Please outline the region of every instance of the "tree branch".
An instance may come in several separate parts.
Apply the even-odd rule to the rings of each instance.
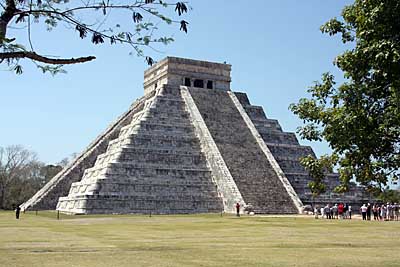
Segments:
[[[23,51],[21,52],[12,52],[0,53],[0,61],[4,60],[5,59],[11,59],[28,58],[32,60],[48,64],[58,65],[62,65],[73,64],[82,63],[94,60],[96,57],[92,56],[75,58],[65,59],[58,59],[50,58],[43,56],[40,55],[34,52]]]
[[[8,24],[12,19],[17,11],[16,5],[14,0],[7,0],[6,3],[6,7],[3,13],[1,14],[0,19],[0,45],[6,37],[7,27]]]

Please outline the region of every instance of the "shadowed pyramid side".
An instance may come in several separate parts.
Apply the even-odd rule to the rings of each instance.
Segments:
[[[278,214],[282,213],[297,214],[299,210],[295,203],[263,151],[229,95],[229,91],[201,89],[190,87],[189,91],[205,122],[242,196],[245,203],[252,205],[256,213],[269,213]]]
[[[339,175],[336,173],[330,173],[325,180],[327,187],[326,192],[314,198],[308,185],[308,183],[312,180],[308,173],[300,162],[300,158],[310,155],[316,157],[314,152],[310,146],[306,146],[300,145],[295,134],[288,132],[284,132],[277,120],[267,118],[262,107],[251,105],[246,93],[235,92],[236,96],[257,129],[264,141],[283,171],[304,204],[314,204],[325,205],[328,203],[337,203],[339,202],[352,203],[355,209],[361,204],[368,195],[361,188],[354,185],[351,186],[349,192],[342,194],[334,193],[334,188],[339,185]]]

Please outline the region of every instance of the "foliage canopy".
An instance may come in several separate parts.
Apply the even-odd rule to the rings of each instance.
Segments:
[[[182,32],[188,32],[188,22],[182,19],[175,19],[171,17],[179,17],[188,12],[188,8],[186,2],[178,2],[172,3],[160,0],[138,0],[134,1],[94,0],[75,1],[63,0],[0,0],[0,63],[8,64],[18,75],[23,71],[20,59],[29,59],[44,72],[56,73],[62,71],[62,65],[81,63],[94,60],[95,56],[86,56],[75,58],[66,58],[48,57],[35,51],[33,35],[31,29],[34,23],[43,24],[48,31],[62,24],[68,29],[76,32],[78,37],[83,39],[87,38],[94,44],[99,45],[104,43],[129,45],[139,57],[144,57],[149,65],[153,64],[154,60],[145,54],[142,48],[147,47],[153,48],[157,44],[168,44],[174,40],[170,37],[158,36],[157,32],[160,22],[170,25],[177,24]],[[26,32],[28,40],[26,44],[22,43],[17,36],[8,36],[9,30],[17,28]]]
[[[290,105],[290,109],[307,124],[297,129],[302,138],[312,141],[319,141],[325,139],[330,145],[333,151],[330,156],[332,165],[337,164],[341,182],[336,191],[342,192],[348,190],[350,182],[354,177],[359,184],[366,186],[372,192],[378,193],[386,187],[389,181],[399,179],[400,155],[400,1],[389,0],[356,0],[352,5],[344,7],[341,19],[334,18],[321,27],[321,31],[330,35],[340,35],[343,43],[351,43],[353,48],[344,52],[335,59],[334,63],[344,74],[345,81],[337,86],[333,75],[326,73],[322,75],[322,80],[316,83],[308,90],[312,97],[300,99],[298,103]],[[313,183],[313,187],[320,188],[323,181],[317,178]],[[305,158],[303,162],[307,167],[307,161],[310,165],[315,159]],[[326,156],[322,160],[326,161]]]

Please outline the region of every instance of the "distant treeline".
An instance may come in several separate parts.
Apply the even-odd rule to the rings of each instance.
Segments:
[[[44,163],[39,161],[36,153],[18,145],[14,145],[6,147],[0,147],[0,209],[15,209],[17,205],[21,204],[27,200],[46,183],[60,171],[67,164],[68,160],[66,159],[55,165],[47,165]]]

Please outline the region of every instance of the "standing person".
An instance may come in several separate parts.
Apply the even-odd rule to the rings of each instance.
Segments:
[[[382,220],[381,211],[381,205],[377,204],[377,208],[378,220]]]
[[[16,219],[19,219],[20,215],[20,210],[21,210],[19,205],[18,205],[15,211],[16,211]]]
[[[344,214],[344,207],[343,203],[339,203],[338,208],[338,212],[340,219],[344,219],[343,212]]]
[[[373,204],[372,210],[374,218],[374,220],[379,220],[378,215],[378,206],[375,204]]]
[[[328,203],[325,207],[324,212],[326,216],[326,219],[331,219],[331,216],[329,204]]]
[[[362,216],[362,220],[367,220],[367,208],[366,204],[363,204],[361,208],[360,209]]]
[[[325,215],[325,209],[322,205],[320,209],[321,214],[321,218],[323,219]]]
[[[398,221],[399,217],[399,205],[398,203],[394,203],[394,209],[393,207],[394,211],[394,220]]]
[[[388,202],[386,206],[386,218],[389,222],[390,221],[391,207],[390,203]]]
[[[347,219],[348,217],[348,204],[346,204],[348,203],[344,204],[344,208],[343,213],[344,219]]]
[[[238,201],[236,204],[236,213],[237,217],[240,217],[240,205]]]
[[[369,202],[367,205],[367,212],[366,217],[367,215],[367,220],[371,220],[371,205]]]
[[[390,220],[394,220],[394,203],[392,203],[394,202],[390,203]]]
[[[333,215],[332,213],[332,218],[334,219],[338,219],[338,206],[339,205],[335,204],[332,209]]]
[[[314,215],[315,219],[318,219],[318,210],[319,212],[318,206],[315,206],[314,211]]]
[[[381,209],[381,220],[385,221],[386,219],[386,208],[384,204],[382,204]]]
[[[350,218],[351,220],[352,212],[352,208],[350,204],[348,207],[349,220]]]

